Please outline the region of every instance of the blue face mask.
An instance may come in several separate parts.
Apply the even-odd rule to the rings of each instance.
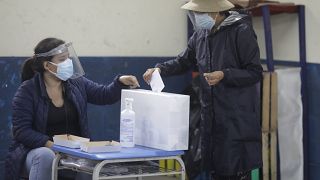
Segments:
[[[64,81],[68,80],[73,74],[73,63],[71,59],[67,58],[66,60],[61,63],[57,64],[50,62],[52,64],[56,66],[57,66],[57,73],[55,73],[51,71],[49,71],[55,75],[55,76]]]
[[[195,13],[195,23],[196,29],[205,29],[210,30],[214,27],[215,23],[215,21],[212,17],[207,14],[209,13]]]

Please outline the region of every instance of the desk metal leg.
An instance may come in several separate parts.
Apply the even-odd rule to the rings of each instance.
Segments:
[[[180,157],[176,156],[174,157],[167,157],[155,158],[131,159],[113,160],[105,160],[101,162],[96,165],[93,171],[92,180],[107,179],[112,179],[109,177],[100,177],[100,172],[101,170],[106,164],[111,163],[129,162],[142,161],[157,160],[161,160],[172,159],[178,161],[181,167],[181,173],[178,174],[181,174],[181,180],[185,180],[186,174],[185,166],[184,163]],[[149,175],[142,175],[136,178],[138,179],[136,180],[142,180],[142,178],[143,176],[147,176]],[[127,177],[131,177],[130,176],[131,175],[127,176]],[[136,177],[137,176],[131,176],[132,177]],[[120,178],[118,177],[113,177],[116,178]],[[60,155],[59,158],[60,160]],[[57,163],[56,166],[58,165]],[[56,180],[55,178],[54,180]],[[57,160],[57,157],[56,158]]]
[[[175,157],[172,159],[174,159],[179,162],[179,163],[181,167],[181,180],[185,180],[186,173],[185,166],[183,160],[179,157]]]
[[[58,165],[61,158],[61,156],[58,152],[55,156],[55,157],[52,164],[52,178],[50,179],[54,180],[57,180],[58,178]]]
[[[103,163],[102,162],[105,162],[103,161],[101,162],[96,165],[93,171],[92,178],[92,180],[98,180],[99,179],[99,175],[102,168],[105,164]]]

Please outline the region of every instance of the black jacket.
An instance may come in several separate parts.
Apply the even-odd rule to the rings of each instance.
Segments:
[[[229,16],[220,26],[217,31],[201,30],[196,31],[189,40],[187,49],[175,59],[155,66],[161,68],[161,75],[166,76],[176,75],[184,73],[197,66],[200,74],[201,84],[200,94],[201,110],[201,122],[200,126],[201,136],[201,150],[203,170],[214,172],[220,175],[235,175],[240,172],[245,172],[262,166],[261,138],[259,82],[262,78],[262,68],[260,62],[259,48],[257,42],[255,33],[252,26],[250,16],[238,15]],[[212,72],[215,71],[224,71],[224,78],[220,83],[214,86],[209,86],[203,76],[203,73]]]

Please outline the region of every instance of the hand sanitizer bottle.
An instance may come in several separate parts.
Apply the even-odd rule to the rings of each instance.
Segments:
[[[131,98],[125,98],[125,109],[121,112],[120,123],[120,142],[123,148],[124,147],[134,147],[135,144],[134,141],[135,118],[135,113],[132,108],[133,99]]]

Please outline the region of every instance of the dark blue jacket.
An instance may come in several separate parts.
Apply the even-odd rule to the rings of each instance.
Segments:
[[[234,15],[227,18],[216,32],[208,30],[197,30],[189,40],[187,49],[176,58],[167,62],[155,65],[161,69],[161,75],[168,76],[180,74],[188,71],[196,65],[199,71],[201,84],[200,91],[201,113],[200,131],[201,135],[201,154],[203,169],[209,171],[213,171],[217,174],[225,176],[237,175],[240,172],[245,172],[262,166],[261,138],[259,82],[262,77],[262,67],[260,63],[259,49],[255,34],[249,16],[238,15]],[[224,71],[224,77],[222,81],[214,86],[209,86],[202,74],[214,71]]]
[[[5,180],[17,180],[23,167],[27,153],[32,149],[36,148],[43,147],[50,138],[46,135],[47,119],[49,103],[49,98],[43,80],[42,75],[36,74],[33,78],[22,83],[18,89],[13,99],[12,105],[13,111],[12,119],[13,129],[13,140],[6,158],[5,173]],[[71,79],[63,83],[67,98],[75,104],[78,114],[81,133],[81,136],[86,137],[90,137],[88,126],[87,107],[87,103],[90,103],[100,105],[112,104],[118,101],[121,97],[121,89],[127,87],[120,83],[117,76],[112,83],[107,86],[105,85],[100,85],[85,78],[84,76],[76,79]]]

